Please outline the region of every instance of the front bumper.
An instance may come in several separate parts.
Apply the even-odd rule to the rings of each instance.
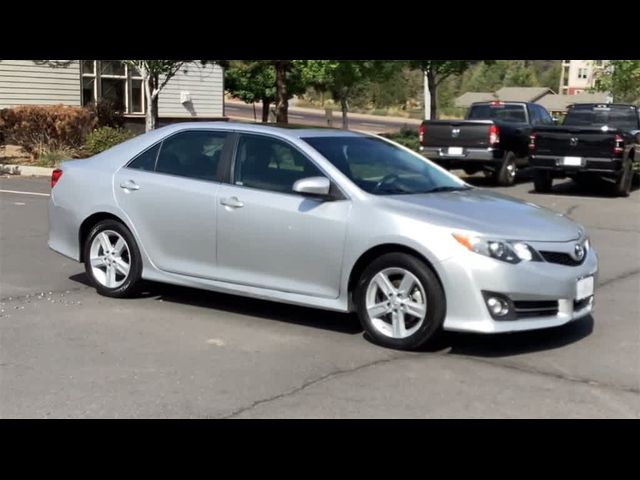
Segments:
[[[464,168],[474,167],[479,168],[483,165],[494,165],[500,163],[503,158],[501,151],[496,149],[490,148],[479,149],[477,148],[462,148],[462,154],[448,154],[448,147],[430,147],[420,146],[420,153],[424,156],[442,166],[449,169]]]
[[[593,311],[593,296],[580,301],[576,301],[576,287],[578,278],[594,275],[594,284],[597,283],[598,261],[596,251],[590,247],[582,264],[575,266],[564,265],[547,262],[521,262],[515,265],[499,261],[473,252],[465,251],[441,263],[438,268],[447,298],[447,314],[443,328],[452,331],[491,333],[525,331],[560,326],[588,315]],[[557,302],[557,312],[535,316],[524,316],[509,320],[496,320],[490,315],[482,291],[494,292],[504,296],[515,302]],[[575,242],[559,243],[538,245],[534,242],[527,242],[536,249],[555,248],[561,251],[567,251],[574,246]]]
[[[563,161],[565,157],[553,155],[532,155],[529,159],[529,163],[530,167],[544,170],[548,170],[565,174],[580,173],[589,172],[613,176],[619,175],[622,171],[623,162],[622,158],[583,157],[580,165],[572,166],[563,165]]]

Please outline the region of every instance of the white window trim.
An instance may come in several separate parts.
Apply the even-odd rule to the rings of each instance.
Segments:
[[[136,112],[132,111],[133,80],[143,80],[143,76],[134,74],[133,69],[124,64],[124,75],[110,74],[102,74],[100,71],[100,60],[93,60],[93,73],[85,73],[82,69],[85,61],[81,61],[81,92],[83,89],[83,84],[84,78],[94,78],[93,92],[93,96],[96,101],[101,99],[101,78],[125,80],[125,98],[124,100],[125,108],[124,116],[135,116],[144,115],[146,111],[146,99],[144,93],[144,88],[141,88],[141,103],[142,111]]]

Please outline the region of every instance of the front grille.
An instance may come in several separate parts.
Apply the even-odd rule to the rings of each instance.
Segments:
[[[580,261],[573,259],[570,255],[566,253],[558,252],[540,251],[539,253],[541,254],[545,261],[558,264],[569,266],[574,266],[581,265],[586,257],[586,253]]]
[[[558,314],[558,301],[553,300],[551,301],[514,301],[514,307],[517,318],[525,318],[545,316],[553,316]]]

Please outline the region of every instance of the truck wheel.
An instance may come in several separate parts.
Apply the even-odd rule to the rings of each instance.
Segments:
[[[631,188],[634,172],[633,173],[631,162],[627,162],[621,174],[618,178],[616,182],[614,191],[616,196],[627,197],[630,195]]]
[[[513,152],[507,152],[504,157],[502,164],[499,168],[497,168],[494,174],[494,180],[497,185],[502,186],[511,186],[514,184],[517,172],[516,157]]]
[[[546,170],[540,170],[536,169],[533,173],[534,187],[534,191],[541,193],[547,193],[551,191],[553,179],[551,172]]]

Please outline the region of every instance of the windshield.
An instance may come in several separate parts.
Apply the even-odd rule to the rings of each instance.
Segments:
[[[419,155],[410,153],[379,138],[362,136],[354,137],[339,136],[331,137],[322,136],[301,138],[321,154],[360,188],[369,193],[380,195],[424,193],[465,189],[469,187],[463,182],[436,168]]]
[[[473,105],[470,110],[468,117],[469,120],[500,120],[508,122],[526,122],[525,105],[507,104],[483,104],[481,105]]]
[[[629,107],[619,106],[605,106],[601,107],[577,108],[570,109],[564,121],[563,125],[568,126],[590,126],[599,127],[606,126],[623,130],[633,130],[638,128],[638,118],[635,109]]]

